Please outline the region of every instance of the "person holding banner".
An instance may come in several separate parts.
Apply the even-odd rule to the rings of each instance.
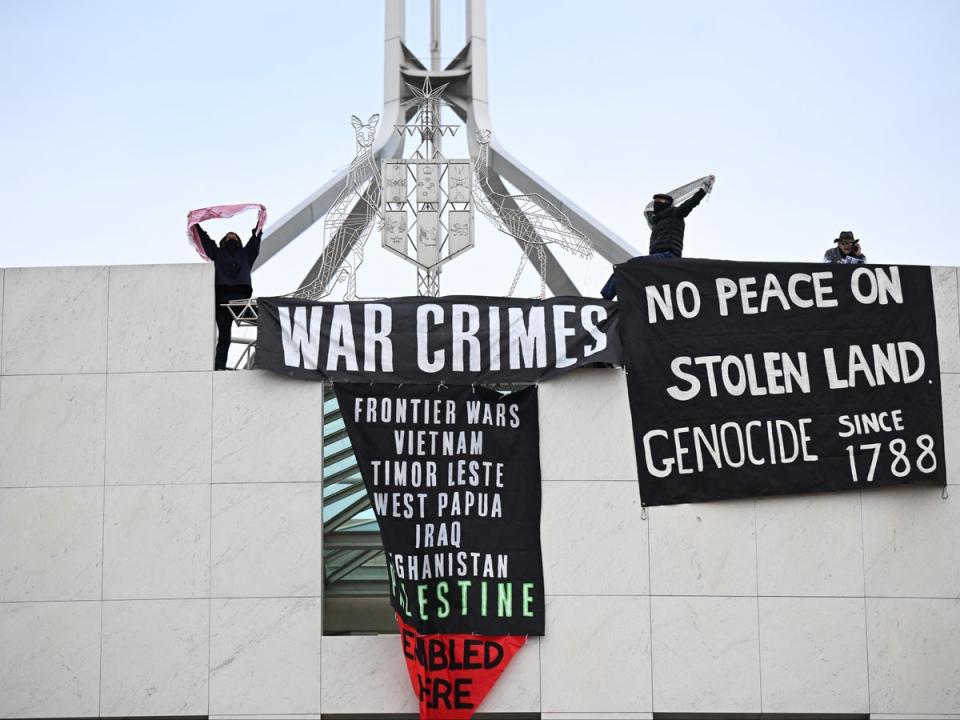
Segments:
[[[826,263],[853,264],[866,264],[866,257],[862,252],[859,240],[855,238],[853,231],[841,231],[839,235],[834,241],[838,247],[828,249],[824,255],[823,261]]]
[[[654,194],[653,199],[653,207],[646,209],[644,213],[651,229],[649,257],[682,257],[685,231],[685,219],[712,189],[716,176],[710,175],[700,181],[700,187],[687,199],[679,205],[674,205],[674,192],[669,194]]]
[[[259,253],[263,227],[255,227],[245,247],[236,232],[228,232],[217,245],[197,222],[191,227],[196,233],[208,258],[215,263],[215,287],[216,321],[218,333],[215,357],[215,370],[226,370],[228,353],[231,340],[232,317],[230,311],[223,304],[233,300],[244,300],[252,297],[252,284],[251,273],[252,267]]]
[[[685,219],[712,189],[715,181],[715,175],[709,175],[705,177],[667,193],[656,193],[643,212],[651,230],[648,257],[657,258],[682,258],[685,230]],[[613,300],[617,294],[614,275],[611,276],[601,291],[601,296],[608,300]],[[675,205],[675,198],[682,198],[689,194],[679,205]]]

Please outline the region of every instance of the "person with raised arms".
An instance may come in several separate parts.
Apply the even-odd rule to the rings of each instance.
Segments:
[[[236,233],[231,231],[225,234],[218,245],[198,223],[194,225],[207,257],[215,263],[215,312],[218,335],[215,356],[215,370],[226,370],[233,318],[230,311],[224,304],[230,301],[249,299],[252,295],[252,267],[259,253],[262,235],[262,228],[254,228],[245,247]]]
[[[681,258],[683,253],[685,230],[685,219],[712,189],[715,181],[715,175],[709,175],[666,193],[657,193],[643,211],[651,232],[648,255],[633,259],[650,258]],[[617,294],[615,277],[612,273],[609,279],[601,290],[601,296],[608,300],[613,300]],[[677,200],[682,201],[675,205]]]

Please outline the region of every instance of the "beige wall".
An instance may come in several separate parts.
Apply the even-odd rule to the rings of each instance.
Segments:
[[[211,373],[214,336],[211,266],[179,266],[0,270],[0,717],[168,715],[296,715],[416,711],[397,637],[321,637],[322,386],[257,372]],[[651,508],[642,520],[623,374],[615,370],[584,370],[541,384],[542,536],[547,597],[547,636],[527,643],[481,710],[540,712],[544,718],[646,718],[654,711],[872,713],[874,717],[960,716],[960,488],[946,501],[935,488],[906,488]],[[934,268],[949,480],[957,484],[960,461],[960,324],[956,268]]]

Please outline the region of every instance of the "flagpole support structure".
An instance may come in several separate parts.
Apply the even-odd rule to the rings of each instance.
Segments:
[[[637,250],[520,162],[498,142],[489,113],[486,13],[486,0],[466,0],[466,43],[445,68],[440,62],[439,0],[432,0],[429,67],[405,45],[405,0],[385,0],[384,97],[382,113],[362,121],[368,144],[361,147],[358,133],[358,153],[354,161],[266,230],[255,270],[264,265],[314,224],[323,220],[325,231],[323,252],[305,275],[298,295],[316,300],[327,296],[342,281],[345,299],[356,299],[356,278],[366,241],[376,225],[384,226],[381,170],[384,162],[403,159],[405,133],[395,131],[416,117],[421,108],[417,94],[427,88],[444,88],[432,101],[434,118],[438,120],[441,103],[449,107],[465,125],[470,158],[474,168],[473,205],[521,248],[521,264],[514,279],[514,289],[525,259],[529,258],[540,276],[542,290],[547,287],[555,295],[578,295],[582,294],[560,262],[564,253],[554,252],[555,246],[580,257],[595,252],[612,264],[622,262],[638,254]],[[432,297],[440,293],[440,264],[433,267],[417,267],[417,293]],[[441,155],[442,134],[430,138],[432,157]],[[507,182],[520,192],[511,195]],[[376,116],[376,128],[369,127]]]

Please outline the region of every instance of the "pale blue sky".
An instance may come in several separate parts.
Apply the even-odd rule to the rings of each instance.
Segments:
[[[960,151],[955,129],[960,125],[960,2],[685,2],[488,0],[491,113],[495,131],[506,149],[637,248],[645,249],[647,233],[639,212],[651,194],[711,172],[717,175],[715,194],[688,221],[687,255],[750,260],[818,260],[840,229],[853,229],[871,261],[960,265],[955,229]],[[184,214],[193,207],[230,202],[264,202],[276,220],[350,160],[354,151],[349,116],[377,113],[382,105],[383,4],[378,0],[287,2],[140,2],[0,0],[0,205],[4,219],[0,266],[192,262],[198,260],[184,238]],[[497,241],[496,250],[473,251],[492,271],[478,275],[464,258],[445,275],[444,291],[505,293],[520,251]],[[264,269],[256,281],[262,294],[292,289],[322,247],[322,234],[313,231]],[[407,0],[408,46],[427,58],[427,0]],[[461,0],[444,0],[443,56],[452,56],[464,42]],[[608,269],[601,262],[573,277],[589,295]],[[396,264],[371,260],[371,273],[396,271]],[[412,280],[396,292],[412,292]]]

